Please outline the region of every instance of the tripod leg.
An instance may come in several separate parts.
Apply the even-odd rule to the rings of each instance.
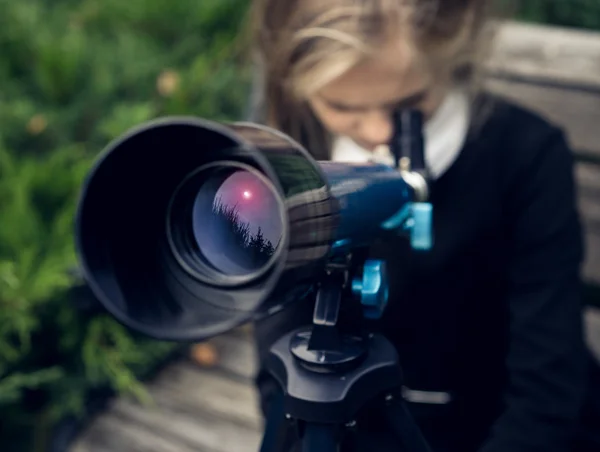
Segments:
[[[301,452],[337,452],[338,448],[338,444],[335,433],[335,426],[322,424],[306,423],[304,429],[304,434],[302,440],[302,447]]]
[[[265,430],[262,441],[260,452],[288,452],[292,450],[291,438],[294,436],[289,434],[291,427],[288,420],[284,416],[284,397],[283,393],[279,392],[272,401],[267,417]]]
[[[398,400],[401,396],[387,396],[385,406],[385,413],[391,428],[398,438],[404,450],[412,452],[432,452],[431,448],[425,439],[413,418],[402,400]]]

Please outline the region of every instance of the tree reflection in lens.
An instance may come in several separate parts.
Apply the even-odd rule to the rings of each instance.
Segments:
[[[194,205],[194,236],[205,258],[218,270],[229,275],[243,275],[260,270],[271,258],[280,242],[283,228],[278,210],[278,205],[274,194],[266,184],[256,175],[239,169],[227,177],[215,192],[212,201],[212,212],[207,212],[197,206],[206,204],[200,199],[203,195],[202,190],[197,197],[201,200]]]

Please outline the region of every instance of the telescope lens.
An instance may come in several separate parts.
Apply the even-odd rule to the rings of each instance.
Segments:
[[[275,252],[281,239],[283,227],[276,197],[268,185],[257,175],[246,170],[222,171],[211,177],[198,193],[193,208],[193,234],[199,249],[207,261],[216,269],[225,275],[240,276],[257,272],[267,264]]]
[[[204,167],[186,181],[179,190],[171,207],[170,224],[173,249],[184,265],[202,279],[223,283],[243,280],[256,277],[271,264],[280,245],[284,231],[284,215],[276,190],[264,176],[252,167],[229,162],[221,162]]]

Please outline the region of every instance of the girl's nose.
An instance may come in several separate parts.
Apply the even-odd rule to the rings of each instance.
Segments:
[[[383,111],[374,111],[366,114],[362,120],[359,126],[358,134],[361,140],[364,144],[369,146],[371,150],[380,145],[389,143],[392,137],[393,131],[393,127],[391,115],[387,112]]]

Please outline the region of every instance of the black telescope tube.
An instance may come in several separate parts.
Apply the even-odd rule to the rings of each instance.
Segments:
[[[412,195],[399,172],[381,165],[351,165],[315,161],[305,149],[286,135],[267,127],[249,123],[225,124],[191,117],[172,117],[148,122],[131,130],[109,145],[90,171],[82,188],[76,218],[76,246],[83,273],[94,293],[110,313],[128,327],[152,337],[168,340],[200,340],[223,333],[265,312],[271,312],[289,303],[302,301],[318,282],[337,244],[344,242],[350,246],[366,243],[382,231],[381,224],[399,211]],[[191,201],[210,169],[220,167],[243,168],[261,175],[276,201],[273,213],[282,221],[282,235],[271,260],[261,268],[247,274],[227,275],[191,270],[190,265],[200,265],[202,260],[197,255],[202,251],[187,232],[191,223]]]

